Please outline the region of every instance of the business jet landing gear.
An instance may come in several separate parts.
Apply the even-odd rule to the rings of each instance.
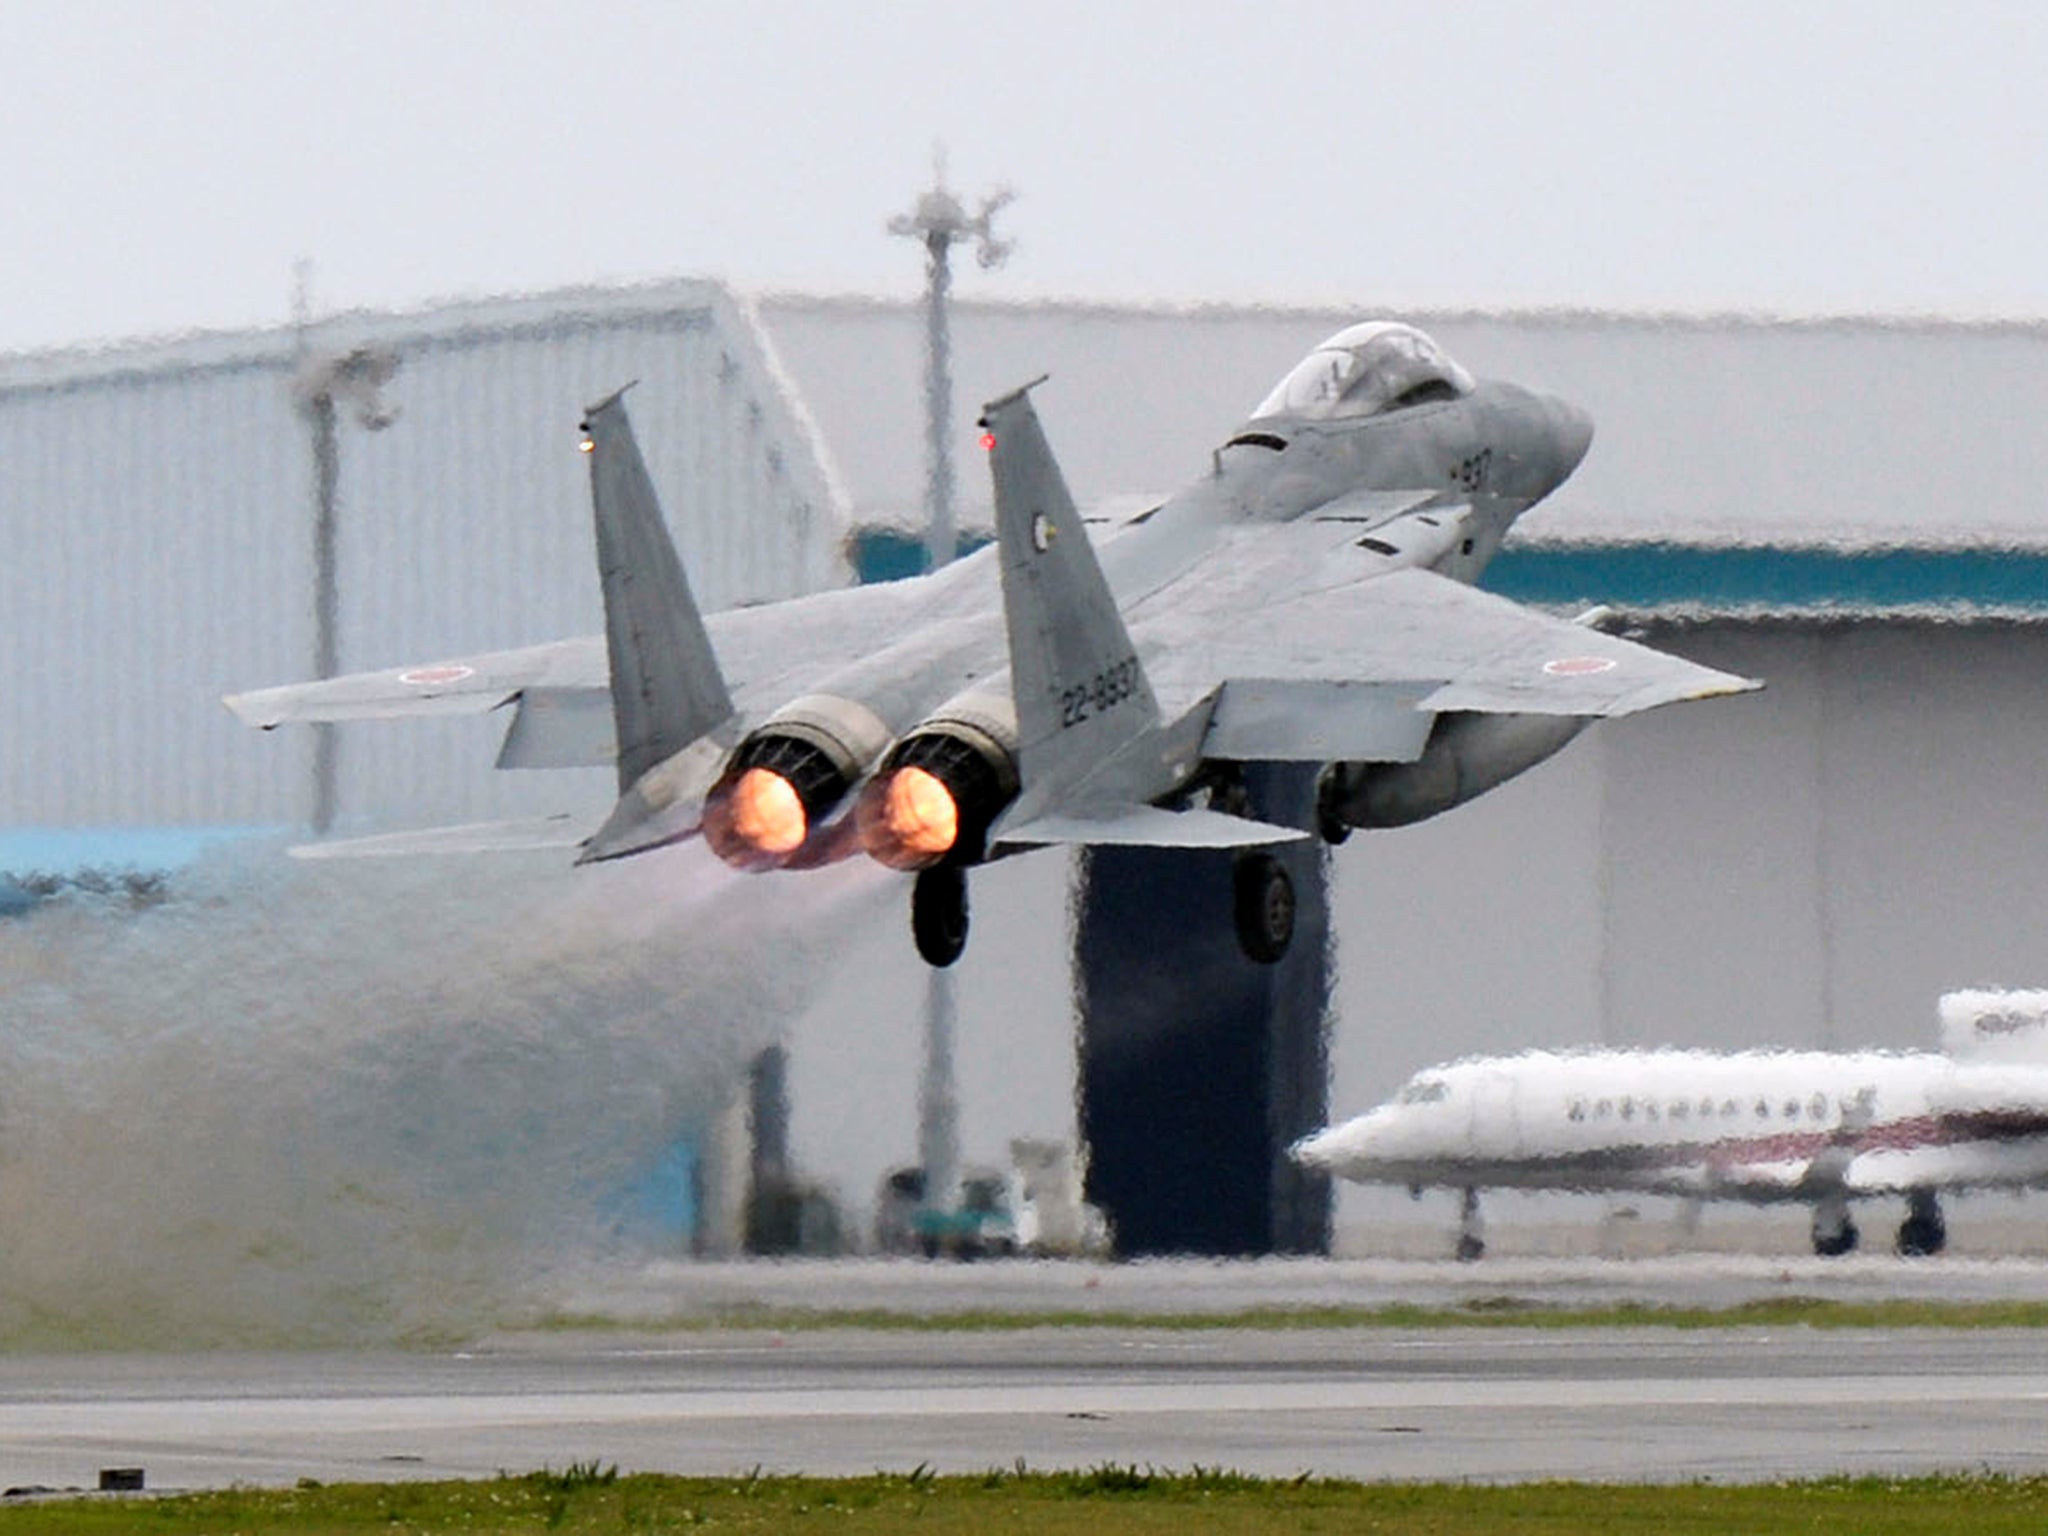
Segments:
[[[1460,1228],[1455,1254],[1459,1262],[1473,1262],[1481,1258],[1485,1251],[1479,1193],[1476,1188],[1465,1188],[1462,1193]]]
[[[1903,1257],[1925,1257],[1940,1253],[1945,1246],[1946,1238],[1945,1222],[1935,1192],[1926,1188],[1910,1191],[1908,1216],[1899,1229],[1896,1240],[1896,1252]]]
[[[917,873],[912,895],[912,931],[918,954],[934,969],[953,966],[964,951],[970,926],[966,873],[961,867],[940,865]]]
[[[1278,859],[1268,852],[1248,852],[1237,857],[1233,871],[1235,931],[1243,954],[1258,964],[1273,964],[1283,957],[1292,941],[1296,920],[1296,898],[1292,878]]]
[[[1824,1257],[1838,1257],[1854,1252],[1860,1240],[1860,1234],[1850,1214],[1846,1200],[1840,1197],[1828,1197],[1815,1206],[1812,1227],[1812,1244],[1816,1255]]]

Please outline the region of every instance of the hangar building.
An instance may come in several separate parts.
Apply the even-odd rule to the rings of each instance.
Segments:
[[[1619,606],[1659,645],[1769,681],[1765,692],[1598,726],[1551,764],[1449,816],[1333,851],[1333,1110],[1362,1108],[1415,1068],[1463,1052],[1571,1042],[1925,1044],[1941,989],[2048,979],[2034,891],[2048,836],[2034,765],[2048,758],[2048,504],[2048,325],[1551,315],[1410,314],[1470,368],[1562,393],[1591,409],[1600,433],[1579,475],[1520,529],[1490,584],[1528,601]],[[309,674],[311,462],[293,385],[310,359],[378,346],[397,356],[388,431],[341,426],[341,663],[370,667],[598,628],[574,411],[633,376],[635,419],[707,607],[772,597],[842,580],[848,529],[918,517],[920,316],[912,303],[781,296],[743,302],[714,283],[680,283],[331,318],[310,327],[0,360],[0,641],[10,662],[0,713],[0,869],[84,856],[79,834],[285,826],[306,814],[309,744],[252,740],[217,707],[222,691]],[[1194,473],[1265,388],[1318,339],[1367,312],[960,303],[954,321],[964,521],[985,520],[985,484],[971,460],[973,403],[1049,370],[1039,409],[1084,503],[1160,496]],[[968,1156],[990,1158],[1013,1136],[1074,1132],[1072,1010],[1064,859],[1045,853],[976,874],[976,939],[959,969],[961,1113]],[[922,977],[894,909],[792,1029],[793,1154],[855,1205],[913,1148]],[[493,722],[344,732],[342,816],[356,826],[409,825],[605,802],[608,776],[492,775]],[[1379,1207],[1346,1193],[1339,1238],[1356,1245]]]

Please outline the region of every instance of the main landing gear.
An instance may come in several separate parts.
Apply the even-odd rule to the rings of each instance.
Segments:
[[[1282,959],[1291,944],[1296,926],[1297,900],[1292,877],[1280,859],[1268,851],[1254,849],[1238,853],[1232,864],[1233,925],[1241,952],[1256,964],[1271,965]],[[1242,774],[1226,768],[1209,787],[1209,808],[1252,820],[1259,814]]]
[[[1935,1190],[1915,1189],[1908,1194],[1908,1214],[1896,1233],[1895,1250],[1902,1257],[1928,1257],[1941,1253],[1946,1245],[1946,1225]],[[1818,1256],[1837,1257],[1855,1251],[1861,1237],[1844,1200],[1835,1197],[1816,1205],[1813,1223],[1813,1249]]]
[[[954,964],[965,950],[970,924],[966,872],[959,866],[940,865],[918,872],[912,891],[912,930],[917,952],[929,966],[944,969]]]
[[[1296,897],[1292,879],[1284,865],[1273,854],[1257,851],[1240,854],[1233,863],[1233,891],[1235,930],[1241,951],[1256,964],[1271,965],[1282,958],[1292,942],[1296,921]]]
[[[1822,1257],[1838,1257],[1853,1252],[1859,1244],[1860,1234],[1850,1214],[1846,1199],[1831,1196],[1815,1206],[1812,1227],[1812,1245],[1815,1253]]]
[[[1895,1246],[1897,1254],[1906,1257],[1926,1257],[1941,1253],[1946,1243],[1945,1223],[1935,1192],[1929,1189],[1916,1189],[1910,1192],[1908,1214],[1898,1231]]]

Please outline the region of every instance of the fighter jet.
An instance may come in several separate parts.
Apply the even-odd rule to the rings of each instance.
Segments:
[[[1122,524],[1091,531],[1078,514],[1032,402],[1041,380],[988,403],[980,420],[994,484],[995,545],[925,577],[700,617],[618,393],[589,408],[586,418],[606,635],[241,694],[225,702],[250,725],[512,708],[499,766],[617,765],[620,796],[609,817],[582,841],[579,861],[615,859],[699,835],[731,865],[794,871],[860,855],[913,874],[912,927],[919,955],[935,966],[957,960],[968,937],[967,868],[1032,847],[1115,844],[1238,849],[1233,892],[1240,945],[1255,961],[1277,960],[1293,934],[1293,892],[1274,843],[1413,822],[1464,802],[1557,752],[1590,720],[1758,686],[1472,589],[1514,521],[1570,476],[1591,443],[1591,420],[1574,406],[1505,382],[1478,381],[1415,327],[1381,320],[1340,330],[1289,371],[1182,492]],[[1246,763],[1322,764],[1314,827],[1265,821],[1243,786]],[[556,840],[562,827],[492,826],[313,846],[313,852],[400,852]]]
[[[1459,1189],[1463,1197],[1456,1256],[1470,1261],[1484,1254],[1478,1192],[1484,1188],[1673,1194],[1695,1207],[1705,1200],[1811,1204],[1813,1250],[1825,1258],[1849,1253],[1860,1244],[1852,1200],[1904,1195],[1908,1211],[1896,1235],[1896,1251],[1911,1256],[1937,1254],[1947,1240],[1938,1194],[1950,1189],[2038,1187],[2048,1183],[2048,992],[1964,992],[1941,998],[1941,1053],[1665,1050],[1545,1052],[1466,1060],[1420,1071],[1386,1104],[1296,1144],[1296,1160],[1358,1182]]]

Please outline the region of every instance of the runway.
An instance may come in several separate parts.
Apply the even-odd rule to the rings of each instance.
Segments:
[[[1061,1330],[1003,1334],[741,1334],[612,1345],[565,1339],[456,1356],[11,1359],[0,1370],[0,1476],[10,1486],[92,1487],[99,1467],[142,1466],[154,1488],[487,1475],[596,1460],[630,1470],[723,1474],[752,1469],[829,1474],[1119,1464],[1382,1479],[1746,1481],[1836,1473],[1905,1473],[1946,1469],[2047,1470],[2048,1342],[2029,1334],[1506,1332],[1189,1333]]]
[[[1111,1324],[1007,1331],[571,1331],[508,1334],[456,1353],[14,1357],[0,1360],[0,1486],[92,1487],[100,1467],[143,1466],[151,1488],[487,1475],[596,1460],[630,1470],[725,1474],[753,1469],[824,1474],[1124,1464],[1382,1479],[1746,1481],[1840,1473],[1898,1474],[1945,1470],[2048,1471],[2048,1335],[2031,1331],[1671,1329],[1180,1330]],[[1266,1266],[1183,1265],[1183,1282]],[[2003,1281],[2014,1292],[2041,1281],[2039,1266],[2019,1265]],[[957,1284],[962,1271],[902,1265],[935,1283]],[[1902,1277],[1941,1269],[1890,1265]]]

